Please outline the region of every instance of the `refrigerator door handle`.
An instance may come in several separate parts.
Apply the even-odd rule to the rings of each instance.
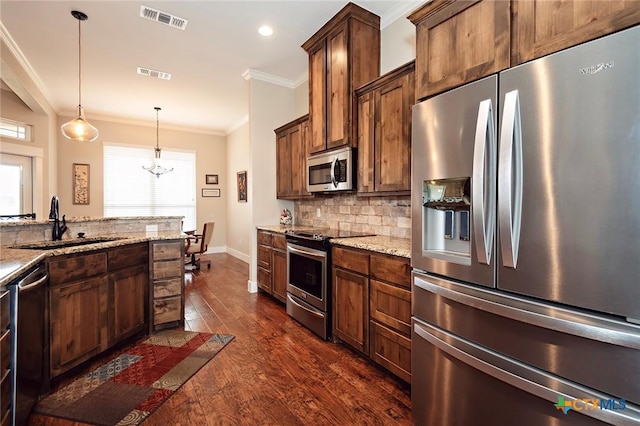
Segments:
[[[614,345],[640,350],[640,335],[635,331],[635,327],[627,329],[621,329],[589,316],[570,317],[557,308],[546,312],[535,311],[535,305],[531,309],[505,304],[480,294],[468,294],[437,283],[443,280],[429,276],[414,276],[413,282],[416,288],[438,295],[451,301],[460,303],[477,309],[527,324],[579,337],[608,343]],[[414,290],[414,299],[417,294]]]
[[[565,407],[564,402],[572,402],[576,400],[585,408],[585,404],[593,404],[593,400],[609,400],[609,396],[592,391],[556,376],[507,357],[466,340],[461,339],[445,331],[434,327],[421,321],[416,321],[413,328],[416,335],[457,360],[481,372],[509,385],[554,404],[556,409],[561,410]],[[636,425],[640,417],[637,411],[627,405],[625,410],[604,410],[594,405],[591,409],[584,409],[576,412],[615,425]],[[447,341],[440,338],[435,334],[442,334]],[[469,346],[470,351],[462,349]],[[522,377],[523,370],[527,377]],[[483,354],[478,357],[474,354]]]
[[[503,265],[515,269],[517,265],[520,234],[522,207],[522,185],[523,181],[522,158],[522,140],[520,107],[518,90],[508,92],[505,96],[504,109],[500,138],[498,188],[498,216],[501,252]]]
[[[491,261],[495,216],[495,170],[496,156],[494,123],[491,99],[486,99],[479,103],[474,146],[472,181],[472,212],[473,230],[478,262],[489,265]]]

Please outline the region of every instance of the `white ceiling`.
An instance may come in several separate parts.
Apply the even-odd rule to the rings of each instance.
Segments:
[[[227,133],[246,120],[248,113],[247,83],[242,75],[248,70],[254,70],[256,75],[277,79],[293,88],[307,79],[308,56],[300,46],[345,5],[346,1],[291,1],[131,1],[50,1],[1,0],[0,16],[3,34],[11,38],[27,62],[36,81],[58,114],[73,116],[78,105],[78,21],[69,14],[74,9],[88,14],[88,20],[82,23],[82,102],[87,119],[109,119],[155,123],[155,106],[161,107],[160,123],[216,134]],[[380,16],[382,27],[396,19],[404,17],[420,3],[413,0],[387,1],[354,1]],[[185,31],[139,17],[141,4],[189,20]],[[137,66],[170,73],[173,77],[168,81],[136,74]],[[261,24],[270,24],[276,33],[267,39],[257,34],[257,29]]]

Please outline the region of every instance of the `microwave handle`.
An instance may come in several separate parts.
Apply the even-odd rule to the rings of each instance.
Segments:
[[[339,187],[338,186],[338,182],[336,178],[335,170],[338,165],[338,158],[337,158],[333,161],[330,172],[331,181],[335,188]]]

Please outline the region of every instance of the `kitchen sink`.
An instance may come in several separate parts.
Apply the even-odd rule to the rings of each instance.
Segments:
[[[12,248],[21,249],[27,249],[42,250],[55,249],[100,243],[101,243],[125,239],[121,237],[98,237],[94,238],[81,238],[65,240],[47,241],[31,243],[13,246]]]

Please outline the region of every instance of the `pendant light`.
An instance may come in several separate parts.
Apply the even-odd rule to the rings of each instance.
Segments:
[[[157,124],[156,139],[157,143],[154,149],[155,153],[155,157],[153,162],[150,167],[142,166],[143,169],[148,171],[153,174],[158,178],[160,176],[173,170],[173,168],[168,168],[163,166],[161,160],[161,150],[159,146],[159,118],[158,116],[161,109],[160,107],[153,107],[156,111]]]
[[[81,99],[81,85],[82,81],[81,76],[81,21],[87,20],[88,16],[82,12],[75,10],[71,12],[72,16],[78,20],[78,83],[79,81],[78,88],[79,97],[77,118],[66,123],[61,126],[62,134],[69,139],[82,142],[85,141],[92,141],[96,140],[99,134],[98,130],[87,121],[84,116]]]

